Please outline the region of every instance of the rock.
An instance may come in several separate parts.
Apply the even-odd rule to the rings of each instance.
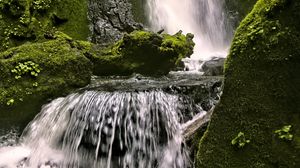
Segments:
[[[211,121],[207,130],[200,142],[196,158],[196,167],[207,168],[219,167],[222,168],[247,168],[252,167],[256,168],[261,167],[267,168],[276,167],[288,167],[293,168],[300,167],[300,84],[300,20],[295,18],[300,18],[300,0],[259,0],[258,1],[251,13],[242,21],[235,35],[230,52],[225,64],[225,75],[224,88],[220,102],[215,109]],[[284,130],[286,131],[285,136],[279,136],[277,130]]]
[[[201,68],[201,71],[204,72],[203,76],[218,76],[223,75],[224,66],[225,58],[215,57],[208,61],[204,62]]]
[[[153,76],[158,75],[165,75],[173,69],[180,64],[182,58],[187,57],[191,55],[193,51],[194,42],[192,41],[193,35],[185,35],[178,33],[174,35],[163,34],[159,34],[151,32],[145,31],[135,31],[129,34],[125,34],[123,38],[112,45],[106,48],[100,48],[99,51],[95,50],[89,57],[94,64],[94,74],[99,76],[108,75],[129,75],[133,73],[140,73],[140,74]]]
[[[129,33],[135,30],[139,30],[143,28],[142,24],[136,22],[132,14],[132,6],[129,0],[91,0],[89,6],[89,18],[91,22],[90,26],[92,31],[92,35],[91,40],[92,42],[101,44],[106,43],[111,43],[121,39],[124,33]]]
[[[58,30],[68,34],[72,37],[76,39],[82,40],[86,40],[89,34],[87,14],[87,9],[88,7],[87,0],[37,0],[33,1],[23,0],[2,0],[0,3],[0,51],[3,51],[11,47],[18,46],[28,41],[41,41],[45,40],[45,34],[50,31],[54,31]]]
[[[50,98],[64,95],[77,88],[87,85],[90,81],[92,73],[92,63],[84,55],[84,42],[74,41],[69,37],[61,33],[57,33],[54,40],[41,43],[25,44],[18,47],[12,48],[0,54],[0,123],[7,123],[6,117],[16,121],[12,122],[13,123],[24,122],[24,124],[31,120],[32,113],[37,113],[42,105]]]

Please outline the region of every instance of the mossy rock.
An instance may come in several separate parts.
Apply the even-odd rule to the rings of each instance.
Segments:
[[[43,43],[29,43],[13,48],[7,50],[7,51],[0,53],[0,117],[4,122],[6,118],[11,118],[8,116],[15,115],[15,120],[23,118],[20,116],[28,117],[35,113],[39,112],[39,108],[50,98],[66,95],[75,89],[87,85],[90,81],[92,73],[92,62],[84,56],[85,48],[89,48],[89,43],[74,41],[69,37],[61,33],[59,33],[53,36],[54,39]]]
[[[86,40],[89,34],[87,13],[88,5],[88,0],[0,0],[0,51],[3,51],[11,47],[17,46],[22,44],[28,41],[34,42],[35,41],[41,41],[45,40],[45,36],[47,36],[47,32],[55,31],[58,30],[68,34],[72,37],[79,40]]]
[[[231,48],[229,56],[225,64],[225,73],[224,90],[220,102],[215,109],[207,131],[201,140],[198,152],[196,158],[196,167],[206,168],[271,168],[284,167],[295,168],[300,167],[300,150],[299,146],[300,128],[300,26],[300,20],[294,18],[299,18],[300,14],[300,0],[259,0],[252,11],[241,23],[235,35]],[[292,125],[290,133],[293,136],[291,140],[281,138],[274,132],[288,125]],[[232,140],[236,138],[240,131],[243,133],[244,143],[240,148],[232,144]]]
[[[193,52],[194,42],[192,41],[193,35],[191,34],[184,35],[179,32],[175,35],[161,34],[145,31],[135,31],[129,34],[125,34],[123,38],[115,43],[115,44],[106,48],[102,48],[97,53],[97,49],[95,49],[94,53],[89,57],[94,64],[94,74],[102,76],[105,75],[129,75],[133,73],[139,73],[145,75],[149,75],[153,76],[158,75],[162,75],[166,74],[180,64],[180,61],[182,58],[190,56]]]

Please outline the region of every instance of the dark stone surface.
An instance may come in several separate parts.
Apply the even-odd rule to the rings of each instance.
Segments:
[[[120,39],[124,33],[129,33],[133,31],[138,29],[142,29],[142,24],[136,22],[132,14],[132,6],[128,0],[91,0],[89,5],[89,9],[90,29],[92,33],[91,41],[97,43],[110,43],[116,41]]]
[[[202,71],[205,73],[202,75],[207,76],[218,76],[223,75],[224,66],[225,58],[221,58],[215,57],[208,61],[204,62],[202,66],[201,71]]]
[[[207,77],[196,75],[190,75],[186,74],[157,78],[151,78],[142,76],[138,74],[131,77],[93,77],[90,85],[80,90],[94,90],[114,92],[115,91],[127,91],[132,92],[141,91],[162,90],[167,93],[177,95],[179,96],[179,98],[183,105],[180,110],[184,114],[182,122],[185,122],[191,119],[194,115],[203,111],[208,111],[218,103],[220,96],[222,92],[222,87],[223,77]]]

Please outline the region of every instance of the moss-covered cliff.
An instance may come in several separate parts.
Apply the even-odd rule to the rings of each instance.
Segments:
[[[259,0],[250,14],[243,20],[236,33],[233,41],[229,56],[226,62],[225,71],[224,91],[220,103],[216,107],[207,131],[201,140],[198,152],[196,158],[196,167],[206,168],[216,168],[220,167],[225,168],[274,168],[283,167],[295,168],[300,167],[300,64],[300,20],[298,19],[300,15],[300,1],[296,0]],[[286,126],[291,126],[290,130]]]
[[[72,37],[76,39],[83,40],[87,39],[89,33],[88,24],[87,12],[88,6],[88,0],[0,0],[0,51],[3,51],[11,47],[17,46],[26,42],[27,41],[39,41],[44,40],[50,30],[51,31],[59,30],[70,35]]]

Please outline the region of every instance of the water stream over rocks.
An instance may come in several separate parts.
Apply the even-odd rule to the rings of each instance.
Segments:
[[[66,168],[100,167],[107,168],[151,168],[155,167],[162,168],[188,168],[192,164],[189,158],[189,153],[182,134],[182,126],[196,115],[203,115],[217,103],[221,90],[221,77],[200,77],[196,75],[185,76],[185,78],[175,75],[158,79],[136,75],[129,78],[119,77],[93,77],[91,84],[66,97],[58,98],[43,107],[41,111],[28,125],[23,132],[21,138],[18,138],[18,131],[14,129],[4,132],[0,136],[0,168],[18,167],[29,168]]]

